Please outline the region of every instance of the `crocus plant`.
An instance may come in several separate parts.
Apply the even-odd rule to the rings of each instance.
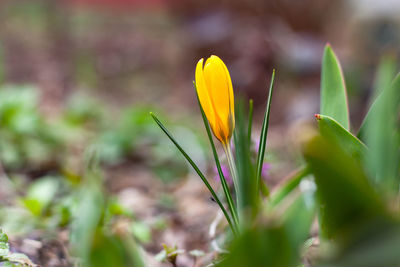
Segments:
[[[236,192],[239,192],[239,188],[236,171],[235,162],[233,158],[230,143],[235,126],[234,107],[234,97],[231,79],[227,68],[223,62],[219,57],[212,55],[206,62],[203,69],[203,59],[200,59],[196,67],[195,77],[197,93],[201,107],[205,114],[214,135],[221,143],[225,152]]]
[[[268,102],[258,148],[258,154],[256,159],[251,158],[250,147],[252,120],[252,99],[249,103],[249,112],[247,124],[245,125],[243,118],[244,111],[240,105],[239,110],[238,119],[236,122],[235,113],[234,93],[230,74],[224,62],[218,57],[212,54],[204,63],[204,59],[200,59],[197,64],[195,72],[195,86],[200,109],[213,153],[216,166],[224,193],[225,199],[230,212],[226,210],[225,206],[209,183],[205,176],[189,156],[155,115],[151,114],[156,122],[160,127],[177,147],[199,175],[220,207],[226,218],[234,234],[238,234],[248,217],[246,213],[250,206],[256,206],[259,201],[259,186],[262,182],[260,179],[262,171],[266,142],[271,99],[273,86],[274,72],[271,80],[270,91]],[[220,159],[215,146],[212,133],[221,144],[226,156],[230,172],[230,177],[233,180],[234,190],[232,193],[228,185],[226,174],[221,167]],[[235,157],[231,147],[232,138],[235,139]],[[232,195],[237,197],[233,202]],[[257,201],[247,201],[254,198]],[[248,190],[250,186],[252,189]]]

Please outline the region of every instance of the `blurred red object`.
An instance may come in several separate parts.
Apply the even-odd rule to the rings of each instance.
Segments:
[[[166,6],[168,1],[169,0],[63,0],[66,4],[82,6],[97,7],[106,7],[126,9],[127,8],[138,8],[155,7]]]

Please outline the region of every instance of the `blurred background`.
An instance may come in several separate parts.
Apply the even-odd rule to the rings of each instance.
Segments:
[[[236,95],[254,99],[256,130],[260,127],[267,97],[267,88],[273,68],[277,70],[275,94],[272,105],[268,160],[270,167],[264,178],[273,186],[299,165],[299,155],[292,148],[300,122],[311,121],[319,109],[320,64],[325,43],[330,43],[340,59],[345,74],[353,129],[357,129],[368,106],[378,64],[384,60],[393,71],[398,71],[396,62],[400,48],[400,2],[396,0],[296,0],[241,1],[151,0],[1,0],[0,5],[0,159],[3,171],[0,183],[0,215],[0,226],[9,232],[16,250],[25,253],[35,262],[47,266],[69,266],[71,260],[64,248],[69,246],[69,223],[73,221],[74,207],[70,207],[69,196],[80,188],[86,174],[88,152],[95,148],[107,194],[116,199],[120,208],[130,214],[130,229],[152,258],[162,249],[161,244],[177,245],[186,250],[209,250],[208,228],[217,212],[198,178],[193,175],[183,159],[150,119],[148,112],[153,111],[162,117],[211,177],[215,175],[192,84],[195,65],[200,58],[215,54],[222,58],[230,71]],[[193,257],[182,255],[182,266],[192,266]],[[43,198],[43,192],[51,193]]]
[[[396,15],[400,8],[400,4],[394,0],[386,0],[379,3],[371,0],[323,1],[302,0],[297,2],[281,0],[263,1],[210,1],[124,0],[22,1],[5,1],[1,2],[1,26],[2,76],[5,83],[27,83],[36,85],[41,91],[41,107],[54,113],[64,106],[66,98],[78,91],[85,91],[93,97],[105,100],[107,105],[118,108],[137,103],[155,104],[172,112],[192,111],[195,101],[191,88],[195,64],[199,58],[215,54],[221,57],[229,67],[236,91],[254,99],[257,107],[265,102],[266,88],[272,68],[277,68],[277,92],[272,121],[278,123],[308,115],[317,109],[316,93],[319,86],[319,70],[323,46],[329,41],[337,52],[345,68],[349,90],[352,95],[368,95],[366,84],[371,84],[373,69],[384,53],[396,54],[398,50],[398,32],[399,20]],[[353,107],[357,123],[358,106],[357,102]]]

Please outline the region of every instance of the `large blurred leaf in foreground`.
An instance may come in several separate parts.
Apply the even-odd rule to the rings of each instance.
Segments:
[[[75,219],[72,223],[71,232],[71,242],[72,250],[75,255],[79,256],[82,261],[82,266],[94,266],[98,267],[119,266],[125,266],[140,267],[144,266],[137,246],[132,234],[123,227],[115,227],[114,229],[107,227],[105,218],[107,206],[107,198],[105,198],[101,174],[98,169],[95,153],[88,159],[88,165],[85,183],[82,185],[79,200],[80,205],[75,212]]]
[[[331,247],[330,253],[323,258],[317,266],[322,267],[382,267],[400,266],[400,256],[398,251],[400,246],[400,225],[392,225],[388,227],[381,227],[379,231],[359,236],[353,247],[345,249],[340,249],[339,253],[331,253],[338,250],[334,247]]]
[[[285,208],[280,206],[276,208],[273,218],[269,218],[265,221],[260,221],[251,227],[244,230],[231,246],[229,255],[218,266],[224,267],[261,266],[281,267],[298,266],[300,263],[301,248],[309,235],[311,225],[314,218],[315,211],[312,199],[313,197],[313,190],[308,190],[299,196],[294,196],[291,200],[289,207]]]
[[[370,184],[359,161],[343,151],[340,146],[331,141],[330,142],[321,136],[317,135],[312,138],[304,147],[303,153],[311,171],[314,175],[317,188],[317,196],[319,203],[320,229],[322,236],[327,239],[346,239],[347,234],[361,229],[362,227],[382,221],[389,220],[384,206],[380,198]]]

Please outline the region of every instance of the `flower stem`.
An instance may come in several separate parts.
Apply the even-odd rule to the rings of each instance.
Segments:
[[[236,170],[236,166],[232,153],[229,143],[223,144],[224,151],[227,157],[228,163],[234,186],[236,197],[236,205],[238,208],[240,204],[239,201],[239,195],[240,195],[237,172]]]

